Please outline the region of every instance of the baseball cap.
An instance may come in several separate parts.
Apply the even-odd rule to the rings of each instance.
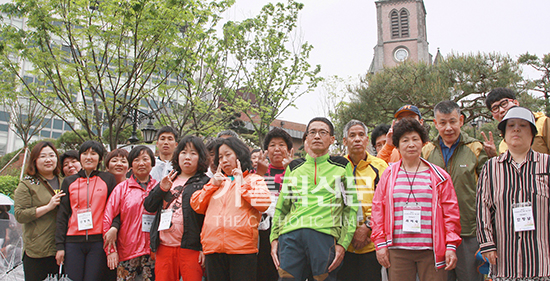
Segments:
[[[535,134],[538,132],[536,126],[535,122],[535,118],[533,114],[529,109],[522,107],[518,106],[514,106],[508,110],[506,114],[502,120],[498,125],[498,129],[503,132],[505,131],[506,121],[510,119],[521,119],[529,122],[531,125],[535,130]]]
[[[417,107],[413,105],[405,105],[400,108],[396,112],[394,115],[394,116],[396,119],[398,115],[404,112],[411,112],[419,116],[419,119],[422,119],[421,114],[418,108],[419,107]]]

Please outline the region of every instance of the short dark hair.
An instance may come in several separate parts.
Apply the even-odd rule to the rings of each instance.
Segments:
[[[105,159],[105,167],[107,168],[109,167],[109,163],[112,158],[122,156],[120,157],[125,157],[128,161],[128,156],[129,154],[127,150],[119,148],[120,149],[116,149],[106,154]]]
[[[306,128],[306,133],[309,133],[309,127],[311,123],[316,122],[322,122],[328,125],[329,127],[329,132],[331,136],[334,136],[334,127],[332,123],[327,118],[323,117],[316,117],[312,119],[311,119],[308,124]]]
[[[212,138],[207,142],[206,147],[207,151],[209,152],[215,149],[217,149],[218,145],[222,142],[223,138]]]
[[[173,134],[176,141],[177,141],[179,135],[176,129],[170,126],[164,126],[157,131],[156,140],[158,140],[161,135],[161,134],[165,133],[169,133]]]
[[[491,109],[491,105],[495,102],[496,102],[505,98],[516,100],[516,94],[511,89],[499,87],[494,89],[488,93],[486,98],[485,101],[486,106],[490,111]]]
[[[276,127],[269,131],[266,135],[263,144],[263,149],[266,150],[268,149],[269,143],[273,138],[279,138],[283,139],[286,144],[289,151],[293,148],[293,145],[292,138],[288,132],[281,128]]]
[[[219,132],[217,135],[218,139],[219,138],[222,136],[229,136],[238,138],[238,137],[237,133],[232,130],[226,130]]]
[[[148,147],[144,145],[140,145],[136,146],[129,152],[128,157],[128,161],[131,168],[133,161],[141,155],[141,152],[144,151],[148,154],[151,159],[151,163],[152,167],[155,166],[155,159],[153,151]]]
[[[61,167],[62,165],[63,167],[63,161],[64,163],[65,159],[70,158],[77,159],[75,160],[80,161],[78,151],[74,150],[67,150],[69,151],[65,151],[59,158]]]
[[[383,135],[386,135],[391,127],[390,125],[386,124],[380,124],[374,128],[371,134],[371,143],[373,147],[376,147],[376,139]]]
[[[239,139],[235,137],[231,137],[224,139],[217,145],[215,153],[214,163],[217,167],[219,164],[219,148],[224,144],[230,147],[235,153],[237,157],[241,164],[241,168],[243,172],[247,170],[252,172],[253,168],[250,155],[249,148]]]
[[[41,141],[34,146],[30,153],[29,161],[25,170],[26,174],[30,176],[35,176],[38,172],[37,166],[36,165],[36,161],[39,157],[42,149],[46,147],[50,147],[54,152],[58,161],[57,162],[56,168],[54,169],[53,174],[57,176],[60,172],[61,171],[61,167],[57,150],[53,144],[52,142],[46,141]]]
[[[402,136],[407,133],[413,132],[417,132],[420,136],[423,144],[427,143],[429,141],[429,137],[427,132],[425,128],[415,119],[409,118],[404,118],[395,124],[393,128],[393,134],[392,138],[393,144],[397,147],[399,147],[399,142]]]
[[[79,150],[79,161],[80,159],[82,154],[90,149],[91,149],[99,155],[99,159],[98,164],[95,169],[98,170],[103,158],[104,154],[105,154],[105,150],[104,146],[100,142],[92,140],[89,140],[84,142],[81,146]]]
[[[434,108],[434,114],[437,112],[444,114],[450,114],[454,111],[458,111],[457,112],[459,116],[461,115],[461,111],[460,106],[455,102],[450,100],[446,100],[438,103]]]
[[[201,138],[194,136],[188,135],[183,138],[178,144],[175,150],[171,160],[172,164],[174,170],[176,170],[178,175],[180,175],[182,171],[179,162],[179,155],[185,148],[190,143],[198,153],[199,156],[196,173],[203,173],[207,171],[209,164],[209,158],[208,151]]]
[[[254,153],[261,152],[261,149],[254,149],[249,153],[253,154]]]

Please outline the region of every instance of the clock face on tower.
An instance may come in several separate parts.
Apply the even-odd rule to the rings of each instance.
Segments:
[[[394,57],[396,61],[402,62],[408,58],[409,54],[408,50],[402,47],[398,47],[394,52]]]

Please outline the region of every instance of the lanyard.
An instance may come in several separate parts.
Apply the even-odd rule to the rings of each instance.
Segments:
[[[416,205],[418,205],[418,203],[414,193],[412,189],[414,184],[415,179],[417,175],[419,167],[420,167],[421,161],[420,161],[413,176],[412,183],[409,177],[408,173],[405,168],[403,164],[402,163],[402,167],[404,171],[410,186],[410,191],[407,199],[407,203],[409,202],[411,194],[413,195],[413,197],[415,200]]]

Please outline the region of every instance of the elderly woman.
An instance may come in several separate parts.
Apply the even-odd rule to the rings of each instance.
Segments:
[[[260,213],[266,210],[270,203],[270,194],[262,177],[252,172],[253,168],[248,147],[236,137],[229,137],[221,142],[216,149],[215,158],[215,163],[218,168],[212,179],[200,190],[194,192],[190,200],[191,206],[197,213],[205,215],[201,236],[201,241],[206,260],[206,270],[209,281],[228,280],[256,280],[256,273],[258,245],[258,224],[261,217]]]
[[[483,256],[490,264],[490,278],[496,281],[505,280],[550,280],[550,225],[548,216],[550,208],[550,190],[549,186],[550,164],[549,155],[532,151],[531,145],[537,132],[534,116],[530,110],[522,107],[514,107],[509,109],[505,116],[498,126],[508,147],[508,151],[487,161],[478,180],[477,207],[477,238],[480,244],[480,250]]]
[[[150,175],[151,170],[155,163],[154,153],[146,146],[141,145],[133,148],[128,155],[128,162],[131,163],[133,173],[130,178],[118,184],[113,191],[109,199],[105,208],[105,213],[103,221],[103,230],[105,233],[112,228],[111,226],[115,217],[120,216],[120,226],[117,237],[116,248],[112,247],[108,247],[105,249],[107,253],[107,262],[110,269],[117,268],[117,272],[118,280],[135,280],[139,272],[142,272],[142,280],[155,280],[154,275],[154,263],[151,257],[151,253],[149,245],[150,241],[149,233],[154,214],[145,211],[143,205],[144,199],[157,183]]]
[[[456,265],[457,259],[455,251],[457,246],[461,243],[460,232],[459,210],[456,196],[450,176],[441,168],[428,162],[420,157],[423,145],[428,141],[427,133],[420,123],[413,119],[404,118],[395,125],[392,140],[402,156],[401,160],[388,167],[383,173],[374,195],[372,210],[372,239],[376,248],[376,255],[380,264],[388,269],[389,280],[416,280],[416,274],[423,280],[447,280],[447,270],[453,269]]]
[[[29,162],[26,168],[27,177],[22,180],[15,191],[14,202],[16,220],[23,225],[23,261],[25,280],[44,280],[48,274],[57,273],[58,269],[55,258],[56,252],[55,238],[57,209],[61,198],[66,194],[59,191],[61,179],[59,175],[61,169],[58,160],[57,150],[51,142],[43,141],[35,145],[30,154]]]

